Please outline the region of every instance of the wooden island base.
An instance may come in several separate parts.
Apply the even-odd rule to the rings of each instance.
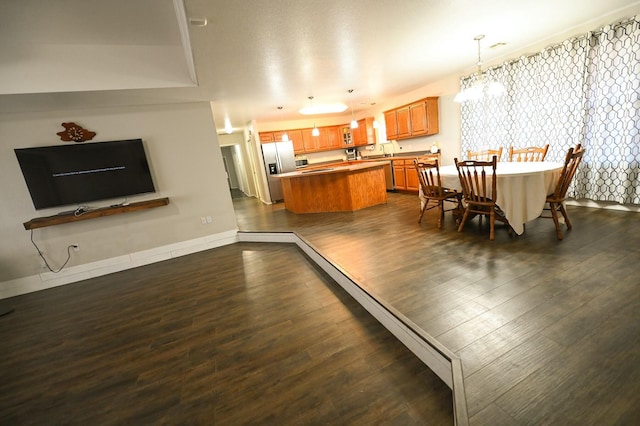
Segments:
[[[280,175],[286,209],[295,213],[309,213],[352,211],[387,202],[384,168],[384,163],[368,163],[288,173]]]

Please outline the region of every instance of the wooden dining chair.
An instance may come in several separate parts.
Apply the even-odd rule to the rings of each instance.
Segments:
[[[439,213],[438,220],[438,228],[442,230],[443,224],[444,214],[447,210],[457,212],[457,216],[461,216],[461,203],[462,193],[452,189],[443,187],[441,181],[439,170],[439,164],[437,158],[430,161],[421,161],[415,158],[414,163],[417,172],[423,195],[425,199],[420,214],[418,222],[420,223],[426,210],[434,208],[438,208]],[[449,202],[455,204],[450,209],[445,208],[445,202]],[[429,202],[435,202],[435,204],[429,206]]]
[[[549,207],[545,207],[543,213],[540,217],[553,219],[555,225],[558,240],[562,240],[563,236],[559,222],[558,211],[562,214],[568,230],[572,229],[572,225],[569,219],[565,208],[563,204],[566,198],[566,194],[583,156],[584,150],[580,143],[574,148],[570,148],[567,153],[562,171],[558,180],[557,184],[553,193],[547,196],[546,201]],[[550,211],[551,216],[545,216],[544,211]]]
[[[459,162],[456,157],[454,160],[458,173],[462,188],[464,204],[466,205],[463,216],[458,228],[458,232],[461,232],[466,222],[470,218],[470,214],[476,215],[480,215],[479,223],[482,225],[482,216],[488,216],[490,227],[490,240],[494,240],[494,228],[496,220],[504,223],[509,226],[508,221],[496,203],[497,191],[497,182],[496,173],[497,157],[493,156],[491,161],[480,161],[468,160]],[[487,171],[492,173],[490,184],[487,179]]]
[[[467,160],[487,161],[491,161],[492,156],[497,156],[497,161],[500,161],[502,155],[503,149],[501,146],[499,149],[490,149],[478,151],[474,151],[468,150],[467,153]]]
[[[523,148],[514,148],[512,145],[509,149],[509,162],[539,162],[544,161],[550,144],[546,144],[544,147],[538,147],[534,146]]]

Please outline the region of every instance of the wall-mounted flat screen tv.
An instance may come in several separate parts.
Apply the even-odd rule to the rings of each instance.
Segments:
[[[86,203],[92,201],[121,198],[133,195],[154,192],[155,188],[141,138],[126,140],[14,149],[35,208],[40,209]]]

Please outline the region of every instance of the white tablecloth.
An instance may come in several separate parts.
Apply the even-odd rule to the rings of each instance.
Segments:
[[[496,170],[497,180],[497,204],[502,210],[513,229],[519,235],[524,232],[524,223],[538,218],[542,212],[545,204],[546,196],[554,191],[563,166],[563,163],[545,162],[498,162]],[[443,186],[461,190],[461,186],[455,165],[439,167]],[[491,172],[490,167],[487,171],[488,181],[491,182]]]

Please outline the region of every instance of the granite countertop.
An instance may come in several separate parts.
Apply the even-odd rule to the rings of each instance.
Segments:
[[[332,163],[328,164],[324,167],[318,167],[312,168],[274,175],[275,177],[284,178],[301,177],[310,175],[332,173],[341,173],[348,172],[385,165],[387,161],[374,161],[370,160],[365,162],[344,162],[348,164],[341,165],[340,163]]]
[[[391,154],[381,155],[374,155],[362,157],[360,160],[348,160],[344,161],[336,160],[327,161],[314,163],[310,163],[306,166],[300,168],[300,169],[324,167],[336,167],[342,164],[346,165],[355,163],[359,161],[365,161],[369,162],[374,161],[382,161],[387,162],[392,161],[395,159],[408,159],[423,155],[430,154],[430,151],[417,151],[415,152],[406,152],[406,153],[390,155]]]

